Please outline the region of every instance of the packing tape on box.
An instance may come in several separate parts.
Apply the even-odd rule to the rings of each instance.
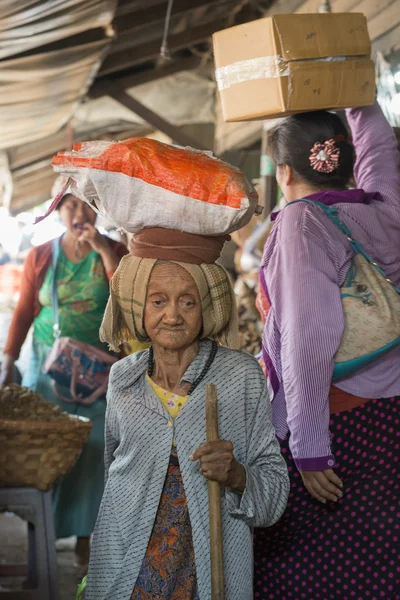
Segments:
[[[239,61],[217,69],[215,73],[218,90],[221,91],[227,89],[236,84],[252,80],[289,76],[290,63],[284,60],[278,55],[274,55]],[[307,62],[311,61],[316,62],[340,62],[348,59],[344,56],[338,57],[328,57],[312,59],[305,59],[291,62]]]
[[[229,65],[216,69],[216,80],[219,91],[227,89],[236,84],[251,80],[289,76],[289,64],[283,60],[280,56],[274,55],[239,61]]]

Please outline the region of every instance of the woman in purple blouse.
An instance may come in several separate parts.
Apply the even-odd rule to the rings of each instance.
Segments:
[[[292,487],[287,512],[276,526],[255,532],[255,598],[266,600],[400,599],[400,592],[395,576],[399,562],[399,461],[398,414],[400,390],[400,345],[357,373],[332,383],[334,357],[339,347],[345,324],[340,292],[354,255],[345,236],[319,207],[305,202],[298,202],[286,207],[277,217],[263,256],[261,282],[270,307],[264,331],[263,354],[272,401],[274,426],[290,471]],[[277,166],[277,180],[288,203],[305,197],[336,208],[340,218],[367,252],[399,289],[400,285],[400,166],[396,138],[377,103],[371,107],[347,110],[353,145],[339,117],[328,112],[306,113],[290,117],[275,128],[270,134],[270,154]],[[354,171],[357,189],[347,189]]]

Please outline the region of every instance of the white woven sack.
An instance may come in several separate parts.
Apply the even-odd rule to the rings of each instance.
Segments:
[[[124,155],[121,145],[108,142],[97,142],[87,143],[70,153],[60,153],[53,161],[54,170],[73,180],[70,186],[71,192],[89,204],[118,228],[127,232],[134,233],[146,227],[162,227],[202,235],[224,235],[243,227],[259,209],[255,190],[240,171],[204,153],[192,150],[168,146],[152,140],[145,140],[145,151],[139,146],[137,150],[132,143]],[[149,141],[153,153],[155,144],[161,146],[161,154],[157,154],[153,162],[149,161],[148,146]],[[114,151],[124,159],[114,162],[103,158]],[[188,168],[173,168],[180,165],[180,158],[188,163]],[[132,164],[123,163],[130,160]],[[196,169],[199,164],[198,174]]]

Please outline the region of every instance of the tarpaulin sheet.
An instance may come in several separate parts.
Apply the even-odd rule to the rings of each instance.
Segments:
[[[101,63],[108,41],[108,39],[70,48],[0,62],[0,149],[6,149],[43,138],[55,132],[68,122],[81,99],[86,93]]]
[[[118,0],[43,0],[39,2],[35,0],[0,0],[0,60],[62,39],[89,30],[108,26],[113,20]]]
[[[10,0],[0,0],[0,149],[7,149],[38,140],[55,133],[68,122],[95,77],[111,41],[112,29],[108,29],[115,15],[118,0]],[[95,41],[66,48],[63,41],[77,34],[99,28],[105,28],[104,37]],[[58,50],[52,48],[46,52],[41,46],[60,41]]]

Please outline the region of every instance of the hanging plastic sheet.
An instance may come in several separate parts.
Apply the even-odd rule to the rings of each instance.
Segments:
[[[106,28],[113,20],[118,0],[44,0],[40,2],[32,0],[1,0],[0,5],[0,60],[65,38],[89,30],[99,28]]]
[[[54,133],[68,122],[81,99],[86,93],[102,61],[109,40],[105,39],[100,41],[71,48],[4,61],[0,65],[0,149],[6,149],[43,138]]]

